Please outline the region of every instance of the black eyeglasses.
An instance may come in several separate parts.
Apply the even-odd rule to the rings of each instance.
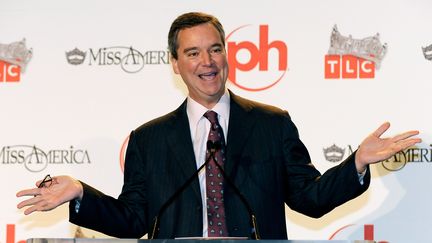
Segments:
[[[48,176],[47,174],[39,185],[38,188],[46,187],[50,187],[52,183],[52,179],[53,180],[51,176],[48,173]]]

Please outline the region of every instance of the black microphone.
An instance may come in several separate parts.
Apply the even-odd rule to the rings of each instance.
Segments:
[[[214,141],[208,140],[207,143],[207,150],[211,153],[209,157],[210,157],[214,158],[214,154],[217,153],[215,152],[221,149],[221,142],[219,141]]]
[[[153,228],[151,233],[149,237],[149,239],[154,239],[157,237],[159,230],[160,220],[159,220],[162,215],[165,211],[179,196],[192,182],[196,178],[198,174],[209,162],[212,157],[214,160],[214,155],[221,147],[221,143],[218,141],[214,142],[209,140],[206,145],[207,145],[207,150],[208,150],[210,154],[205,161],[191,176],[182,186],[177,189],[169,199],[162,205],[157,214],[154,218],[153,221]]]
[[[252,229],[251,236],[252,239],[259,240],[261,239],[258,229],[257,221],[256,216],[250,205],[244,196],[231,180],[225,173],[224,169],[222,168],[216,160],[214,156],[215,156],[215,151],[211,153],[209,157],[212,157],[217,167],[219,168],[222,175],[231,188],[233,189],[235,193],[240,199],[246,208],[250,217],[250,221]],[[221,145],[220,142],[215,142],[219,144],[217,145],[215,143],[215,149],[218,145],[217,149],[220,149]]]
[[[223,169],[215,159],[215,155],[216,151],[220,150],[222,146],[220,141],[212,141],[208,140],[206,145],[208,150],[210,154],[205,161],[177,191],[163,204],[154,219],[153,225],[153,229],[148,239],[155,239],[159,231],[160,218],[165,211],[167,207],[171,205],[179,196],[191,183],[197,176],[200,171],[208,164],[212,157],[216,165],[220,170],[222,175],[225,179],[229,185],[239,197],[241,201],[245,206],[250,216],[252,231],[251,238],[257,240],[261,239],[258,229],[257,224],[256,216],[243,194],[239,190],[229,178],[225,173]]]

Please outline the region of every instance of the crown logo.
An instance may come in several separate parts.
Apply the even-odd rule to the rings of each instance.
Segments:
[[[422,47],[423,52],[425,59],[430,60],[428,61],[432,61],[432,44],[426,47]]]
[[[1,44],[0,42],[0,60],[2,60],[11,64],[19,65],[21,68],[22,72],[24,71],[27,64],[30,60],[32,56],[32,49],[28,49],[26,48],[25,39],[21,40],[23,41],[19,41],[8,44]]]
[[[385,55],[387,51],[387,43],[381,44],[379,37],[379,32],[374,36],[368,37],[361,39],[353,39],[351,35],[348,37],[342,36],[339,32],[336,25],[334,25],[331,36],[331,42],[328,54],[333,55],[344,55],[348,54],[374,62],[376,69],[379,69],[381,62]]]
[[[86,54],[87,53],[82,51],[77,48],[74,48],[74,49],[68,52],[66,52],[66,58],[69,64],[75,65],[79,65],[83,63],[85,59]]]
[[[327,161],[334,162],[338,162],[342,160],[344,156],[345,152],[345,149],[340,148],[334,144],[333,145],[327,148],[324,148],[323,151],[325,157]]]

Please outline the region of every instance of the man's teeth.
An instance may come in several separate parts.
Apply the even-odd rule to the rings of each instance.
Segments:
[[[215,77],[216,75],[216,73],[214,72],[211,73],[201,74],[198,76],[203,79],[211,79]]]

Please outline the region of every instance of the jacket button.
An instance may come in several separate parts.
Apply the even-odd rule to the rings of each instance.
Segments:
[[[233,230],[234,231],[238,231],[239,230],[238,227],[234,227]]]
[[[197,206],[196,209],[197,211],[201,211],[202,209],[202,207],[201,206]]]

